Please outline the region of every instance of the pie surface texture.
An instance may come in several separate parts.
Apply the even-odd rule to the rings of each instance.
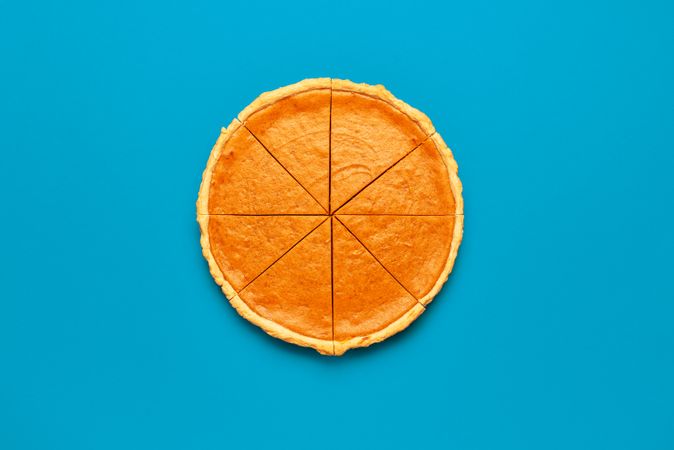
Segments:
[[[212,275],[236,310],[245,318],[273,336],[298,345],[310,347],[323,354],[340,355],[352,348],[368,346],[403,330],[423,312],[450,275],[464,231],[462,189],[452,153],[424,114],[395,98],[384,87],[324,78],[307,80],[263,94],[241,112],[219,136],[208,161],[197,200],[197,218],[201,231],[201,245]]]

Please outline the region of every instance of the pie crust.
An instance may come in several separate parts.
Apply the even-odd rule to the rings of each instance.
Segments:
[[[458,167],[450,150],[429,119],[424,114],[395,97],[381,85],[374,86],[327,78],[318,78],[306,80],[262,94],[242,111],[227,127],[223,128],[212,150],[203,175],[197,202],[197,219],[201,232],[201,246],[213,277],[233,306],[239,314],[271,335],[291,343],[312,348],[323,354],[340,355],[352,348],[363,347],[379,342],[404,329],[420,315],[439,292],[452,270],[462,238],[463,228],[463,209],[462,186],[457,174]],[[301,243],[319,228],[325,229],[324,220],[291,247],[287,248],[291,239],[278,241],[268,259],[275,261],[258,275],[233,273],[232,261],[245,261],[247,245],[255,245],[246,239],[245,230],[232,230],[231,234],[241,242],[239,248],[233,248],[230,240],[223,240],[222,233],[214,234],[208,222],[220,220],[212,217],[221,215],[244,216],[252,218],[256,216],[323,216],[330,221],[330,237],[333,242],[333,227],[343,225],[340,216],[348,223],[348,216],[364,216],[360,219],[364,224],[369,220],[366,216],[453,216],[453,226],[448,233],[438,231],[433,239],[441,239],[446,260],[435,257],[432,263],[418,262],[431,265],[414,268],[420,270],[430,270],[435,283],[426,283],[423,290],[413,289],[418,295],[409,294],[415,299],[411,307],[376,329],[372,329],[355,336],[335,330],[336,323],[348,323],[350,328],[357,330],[361,317],[358,312],[352,317],[335,317],[335,311],[343,310],[346,304],[335,304],[335,274],[331,273],[332,305],[332,338],[318,338],[314,336],[326,336],[325,332],[317,332],[309,327],[301,333],[296,327],[302,326],[301,320],[292,326],[279,323],[269,305],[248,304],[244,299],[247,287],[281,261],[297,258]],[[333,169],[335,163],[332,159],[333,107],[333,94],[337,92],[375,100],[373,108],[387,108],[379,122],[366,123],[353,138],[366,142],[368,138],[368,130],[373,130],[372,136],[386,136],[386,130],[381,124],[386,118],[395,116],[399,122],[401,116],[412,125],[403,125],[396,130],[416,128],[413,148],[396,149],[396,158],[383,169],[372,170],[369,166],[363,169],[349,167],[344,170],[368,170],[369,179],[363,188],[361,181],[351,189],[356,193],[342,194],[338,205],[331,203],[329,198],[327,212],[323,198],[318,199],[297,180],[304,176],[297,177],[271,151],[267,142],[248,129],[247,122],[271,106],[295,96],[317,90],[330,94],[329,191],[333,188]],[[400,214],[393,214],[389,211],[379,213],[376,205],[392,203],[378,200],[379,195],[413,195],[414,189],[394,192],[397,181],[395,172],[387,177],[385,172],[392,171],[403,161],[411,155],[415,158],[426,158],[418,148],[431,148],[431,143],[441,158],[434,157],[444,165],[442,172],[446,175],[433,175],[433,184],[415,190],[422,193],[420,199],[406,198],[404,205],[413,205],[419,202],[438,214],[409,214],[409,206]],[[284,295],[280,292],[274,295],[274,307],[311,313],[306,302],[312,300],[310,295]],[[306,283],[313,273],[301,276],[291,271],[278,274],[280,285],[287,289],[305,289],[307,294],[318,290]],[[354,245],[364,246],[358,253],[376,261],[388,274],[397,283],[406,291],[410,292],[377,257],[376,253],[350,229],[346,228],[355,237]],[[371,187],[375,188],[366,210],[352,212],[343,207],[353,200],[355,205],[359,195]],[[387,236],[378,241],[383,252],[392,252],[382,260],[397,261],[395,252],[405,252],[404,247],[386,246]],[[424,182],[421,177],[415,176],[413,166],[401,176],[413,177],[403,183]],[[301,304],[284,306],[277,303],[286,297],[300,299]],[[351,253],[336,256],[331,242],[331,271],[334,272],[335,258],[348,258]],[[227,251],[238,252],[223,265],[224,261],[219,261]],[[253,261],[245,267],[254,267],[256,271],[267,263]],[[264,182],[255,179],[255,173],[249,167],[256,167],[264,178]],[[423,163],[436,164],[431,172],[435,174],[439,170],[435,160],[423,159]],[[290,117],[291,131],[301,133],[302,123],[298,120],[297,129],[292,129],[293,123]],[[337,280],[343,286],[349,286],[348,270],[344,279]],[[260,146],[273,157],[268,158],[260,156]],[[348,299],[341,301],[356,302],[360,299],[351,293]],[[233,137],[238,134],[251,133],[245,139]],[[366,111],[362,116],[364,123],[371,117]],[[378,300],[386,309],[386,297]],[[234,183],[223,190],[221,184]],[[317,154],[324,155],[324,149],[317,149]],[[252,259],[255,254],[256,248],[249,253]],[[267,283],[278,281],[265,277]],[[370,290],[377,291],[377,286],[369,286]],[[378,155],[364,155],[377,159]],[[325,123],[316,125],[325,129]],[[285,186],[280,189],[273,189],[278,186]],[[261,189],[260,196],[255,189]],[[242,221],[248,223],[256,219]],[[419,262],[425,258],[415,258]],[[306,192],[298,190],[297,185]],[[326,270],[324,265],[320,270]]]

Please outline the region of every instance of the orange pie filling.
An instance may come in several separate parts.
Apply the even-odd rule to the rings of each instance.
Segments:
[[[210,156],[197,202],[197,216],[202,232],[201,245],[215,280],[240,314],[273,336],[329,354],[341,355],[350,348],[366,346],[384,339],[407,327],[436,295],[450,274],[463,231],[463,204],[456,164],[449,150],[426,116],[392,96],[382,87],[328,79],[312,79],[260,95],[221,134]]]

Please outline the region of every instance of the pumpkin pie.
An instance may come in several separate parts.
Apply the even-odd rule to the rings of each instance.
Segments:
[[[450,274],[462,239],[463,225],[462,189],[452,153],[424,114],[396,98],[382,87],[334,79],[311,79],[262,94],[221,131],[207,163],[197,201],[197,218],[201,231],[201,245],[212,275],[238,313],[274,337],[332,355],[340,355],[352,348],[368,346],[402,330],[415,320],[435,297]]]

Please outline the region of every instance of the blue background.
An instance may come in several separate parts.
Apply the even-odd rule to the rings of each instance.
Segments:
[[[2,2],[0,9],[0,196],[0,449],[172,449],[259,448],[656,449],[674,449],[674,179],[674,10],[671,2],[631,1],[394,3],[320,2],[261,4],[197,2]],[[195,202],[201,174],[218,131],[260,92],[318,75],[385,84],[396,95],[427,113],[456,154],[465,188],[466,237],[450,282],[424,315],[405,332],[380,345],[333,359],[271,339],[235,314],[210,277],[198,243]]]

